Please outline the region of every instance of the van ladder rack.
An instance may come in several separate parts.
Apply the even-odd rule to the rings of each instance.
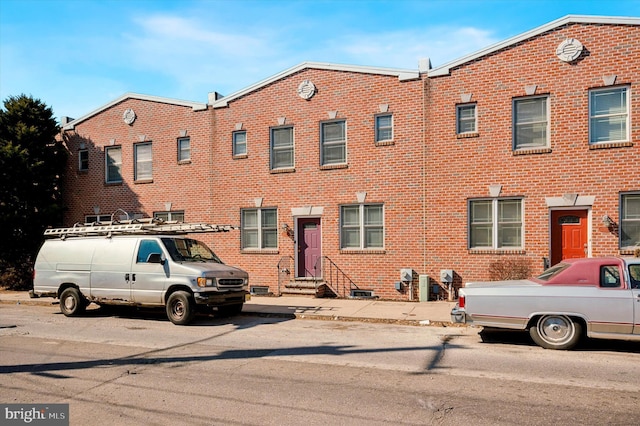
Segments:
[[[43,232],[45,237],[59,237],[64,239],[68,237],[95,236],[103,235],[109,237],[113,235],[120,235],[127,234],[131,235],[150,234],[171,234],[176,235],[193,233],[226,232],[239,228],[229,225],[217,225],[202,223],[188,223],[173,221],[164,221],[156,219],[135,219],[122,221],[85,223],[83,224],[77,223],[72,227],[47,229]]]

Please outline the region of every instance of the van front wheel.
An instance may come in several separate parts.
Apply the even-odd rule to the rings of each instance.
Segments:
[[[176,291],[169,296],[166,306],[166,312],[169,319],[173,324],[180,325],[185,325],[192,321],[195,314],[194,304],[190,295],[184,291]]]
[[[60,307],[61,311],[64,315],[69,317],[78,315],[82,314],[85,310],[87,305],[86,301],[79,291],[79,290],[73,287],[69,287],[62,292],[60,296]]]

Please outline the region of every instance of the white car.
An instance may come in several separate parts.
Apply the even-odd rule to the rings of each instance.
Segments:
[[[605,257],[601,258],[567,259],[555,265],[537,277],[523,280],[467,283],[459,292],[459,299],[451,314],[452,322],[471,324],[492,328],[528,330],[535,343],[547,349],[571,349],[584,337],[640,341],[640,258]]]

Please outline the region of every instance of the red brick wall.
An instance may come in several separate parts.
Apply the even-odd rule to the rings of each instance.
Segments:
[[[619,224],[618,198],[621,191],[640,190],[640,95],[640,34],[637,26],[570,25],[540,35],[453,70],[450,75],[429,79],[426,99],[427,175],[426,231],[427,235],[426,274],[437,276],[441,268],[454,268],[458,283],[488,278],[488,264],[502,257],[498,252],[474,253],[467,249],[467,198],[489,197],[489,184],[502,184],[501,196],[524,196],[525,251],[509,256],[529,258],[536,273],[542,271],[542,257],[550,256],[549,209],[544,197],[561,197],[566,193],[576,193],[581,196],[596,196],[592,208],[591,252],[593,256],[619,254],[617,235],[602,227],[600,218],[606,214]],[[622,144],[603,149],[590,149],[588,141],[589,112],[588,107],[589,89],[604,87],[603,76],[617,75],[615,84],[630,86],[631,104],[631,144]],[[525,96],[525,85],[537,85],[536,94],[548,94],[551,120],[550,152],[515,155],[512,149],[512,98]],[[456,135],[456,104],[461,103],[461,93],[472,93],[472,101],[477,102],[478,137],[458,139]],[[584,45],[585,52],[577,62],[564,63],[555,56],[556,47],[567,38],[575,38]]]
[[[210,146],[211,142],[210,111],[195,111],[188,107],[136,99],[127,99],[78,124],[74,130],[63,132],[70,154],[65,187],[67,210],[64,223],[71,224],[84,221],[85,215],[94,215],[94,206],[99,206],[101,215],[109,215],[120,209],[130,212],[141,213],[146,217],[151,217],[154,211],[164,211],[166,202],[172,202],[172,210],[185,210],[187,221],[199,221],[210,220],[211,208],[210,202],[212,187],[208,173],[211,167]],[[152,143],[153,159],[153,183],[134,183],[134,144],[140,143],[140,135]],[[105,184],[105,147],[110,147],[112,138],[122,149],[122,184]],[[177,164],[177,140],[185,129],[191,141],[191,152],[192,162],[188,164]],[[78,151],[82,142],[89,151],[89,172],[78,172]],[[123,122],[123,112],[129,108],[133,109],[137,117],[131,126]]]
[[[228,107],[215,110],[214,157],[216,161],[216,178],[227,190],[214,193],[214,216],[218,222],[240,223],[240,208],[255,208],[254,198],[263,198],[262,207],[277,207],[279,227],[284,223],[294,227],[291,209],[306,206],[322,207],[322,253],[336,263],[361,289],[372,289],[382,298],[408,298],[408,293],[395,291],[394,284],[400,278],[400,268],[421,269],[420,261],[423,247],[421,178],[422,174],[422,81],[400,82],[397,77],[313,69],[307,69],[278,81],[230,103]],[[371,252],[349,252],[340,250],[339,205],[344,204],[357,204],[356,194],[360,191],[367,192],[365,203],[383,203],[385,216],[385,249]],[[279,260],[285,256],[294,256],[294,242],[280,231],[277,250],[263,253],[240,252],[240,236],[216,250],[229,262],[250,271],[251,283],[255,285],[269,285],[272,291],[276,291]],[[320,170],[320,123],[329,119],[328,111],[337,111],[337,118],[346,120],[348,168]],[[277,126],[279,117],[286,117],[286,124],[294,125],[295,171],[287,173],[271,173],[269,161],[270,127]],[[374,118],[381,104],[388,104],[394,120],[394,145],[376,146],[374,142]],[[232,134],[237,123],[242,123],[247,135],[247,158],[232,159]],[[302,80],[311,80],[318,90],[310,100],[303,100],[295,91]]]
[[[149,216],[171,202],[173,210],[185,210],[187,221],[240,225],[241,208],[255,208],[254,199],[261,198],[263,208],[278,208],[278,249],[257,253],[240,249],[240,232],[198,236],[210,244],[224,261],[248,270],[252,285],[266,285],[277,291],[279,259],[296,255],[294,242],[279,228],[285,223],[294,227],[291,209],[311,206],[322,209],[322,254],[334,261],[357,285],[387,299],[409,299],[409,293],[394,289],[402,267],[438,280],[441,269],[454,269],[456,286],[468,281],[488,279],[488,264],[502,258],[529,259],[535,273],[542,271],[542,258],[550,255],[550,210],[545,197],[560,197],[569,193],[596,198],[590,209],[591,256],[619,254],[617,235],[602,227],[599,219],[606,214],[619,224],[619,192],[640,190],[640,40],[638,27],[606,25],[570,25],[547,32],[451,70],[451,75],[400,82],[397,77],[333,70],[307,69],[285,77],[230,102],[228,106],[197,112],[188,107],[137,99],[128,99],[87,119],[65,134],[71,154],[66,189],[68,211],[64,219],[69,224],[81,221],[99,205],[101,214],[111,214],[119,208]],[[518,196],[524,199],[524,250],[506,253],[497,251],[472,252],[467,248],[468,198],[488,197],[490,184],[502,184],[501,197]],[[631,99],[631,142],[592,150],[588,143],[588,89],[604,87],[603,76],[616,75],[616,85],[628,85]],[[512,149],[512,100],[525,95],[525,86],[537,85],[536,93],[549,95],[551,149],[515,155]],[[357,203],[356,192],[367,192],[365,203],[384,203],[385,250],[354,252],[340,249],[339,205]],[[329,111],[337,111],[337,118],[346,120],[348,168],[321,169],[320,165],[320,123],[329,119]],[[295,170],[285,173],[271,173],[269,162],[270,127],[277,126],[280,116],[294,126]],[[133,147],[141,135],[153,143],[153,183],[136,183],[133,179]],[[471,93],[478,111],[478,132],[475,137],[459,138],[456,134],[456,107],[463,93]],[[112,139],[123,148],[122,185],[104,184],[104,149]],[[374,120],[381,104],[387,104],[394,121],[394,144],[378,146],[374,142]],[[571,63],[560,62],[554,51],[565,38],[576,38],[586,47],[581,59]],[[247,134],[247,157],[232,157],[232,133],[239,122]],[[192,163],[177,164],[176,141],[183,129],[191,139]],[[79,174],[77,152],[81,141],[89,148],[90,172]],[[311,80],[318,90],[308,101],[298,97],[297,88],[302,80]],[[127,107],[135,111],[138,119],[129,127],[121,118]]]

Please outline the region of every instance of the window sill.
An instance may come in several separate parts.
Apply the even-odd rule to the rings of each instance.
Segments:
[[[242,254],[248,254],[267,255],[272,255],[279,254],[279,250],[277,249],[252,249],[246,248],[248,249],[241,249],[240,252]]]
[[[606,149],[616,148],[631,147],[635,146],[633,142],[602,142],[598,143],[593,143],[589,144],[589,149],[591,150]]]
[[[458,138],[456,139],[476,138],[479,137],[479,133],[477,132],[470,132],[468,133],[458,133],[456,137]]]
[[[272,174],[292,173],[295,172],[295,168],[283,168],[279,169],[271,169],[270,172]]]
[[[345,164],[338,164],[326,165],[322,165],[320,166],[320,170],[327,170],[342,169],[346,169],[348,168],[348,164],[344,163]]]
[[[188,160],[182,160],[178,161],[178,165],[192,164],[191,163],[193,162],[190,159]]]
[[[235,160],[244,159],[248,158],[248,154],[237,154],[239,155],[234,155],[231,157]]]
[[[140,184],[148,184],[153,183],[153,179],[143,179],[134,181],[134,182],[135,185]]]
[[[344,249],[340,249],[340,254],[369,254],[367,255],[374,254],[386,254],[386,253],[385,249],[346,249],[342,248]]]
[[[635,247],[628,248],[630,247],[621,248],[620,251],[620,255],[630,256],[634,256],[637,250],[640,250],[640,246],[636,247]]]
[[[542,154],[551,153],[553,149],[549,148],[546,147],[544,148],[522,149],[518,150],[514,150],[513,153],[514,156],[523,155],[529,155]]]
[[[468,250],[469,254],[476,254],[480,255],[489,254],[498,254],[503,255],[507,254],[516,255],[526,255],[526,249],[488,249],[490,248],[482,249],[476,249],[472,248]]]
[[[105,182],[104,186],[119,186],[123,185],[123,181],[114,181],[110,182]]]
[[[376,147],[383,146],[390,146],[395,145],[395,142],[392,140],[387,140],[385,141],[376,141],[375,144]]]
[[[80,175],[88,175],[89,173],[89,171],[87,170],[77,170],[77,174]]]

